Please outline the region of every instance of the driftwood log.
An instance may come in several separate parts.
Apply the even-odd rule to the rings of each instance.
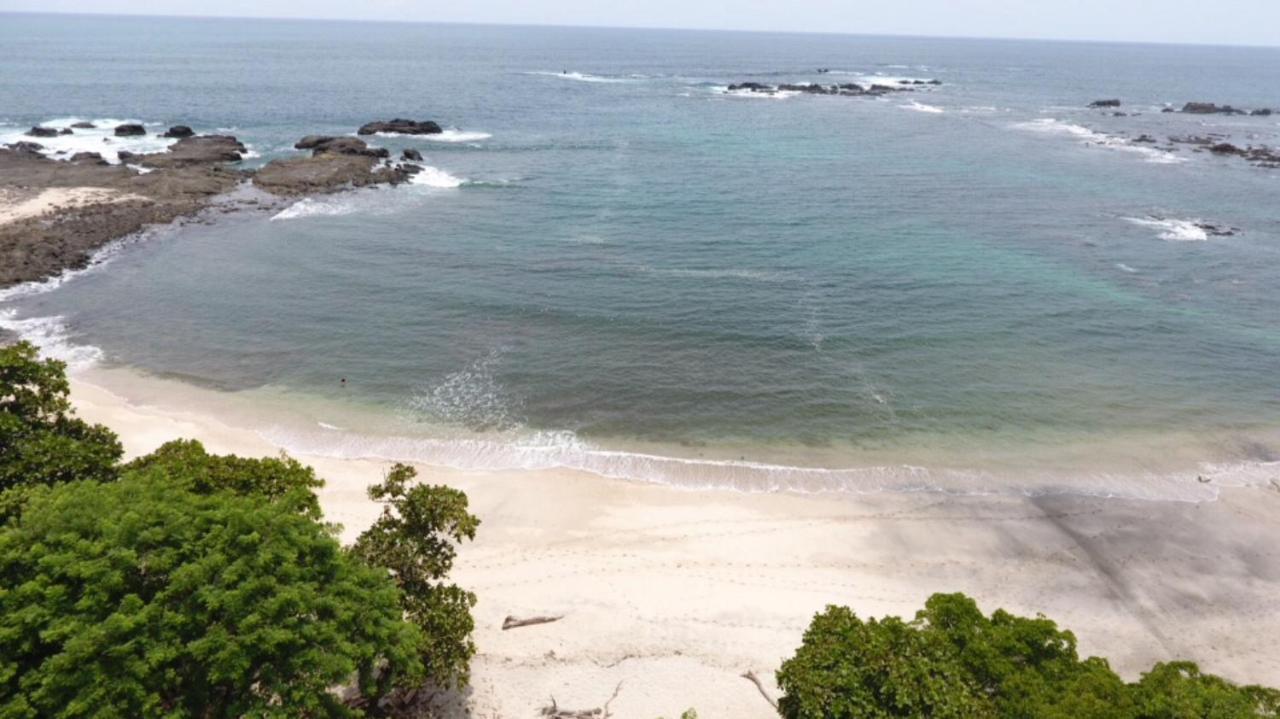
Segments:
[[[740,676],[752,682],[766,701],[776,710],[778,706],[777,702],[771,697],[754,671],[749,670]]]
[[[614,692],[602,707],[582,710],[571,710],[559,708],[555,699],[552,696],[550,705],[542,707],[540,711],[540,716],[546,719],[608,719],[613,716],[610,712],[610,703],[618,697],[622,684],[621,680],[615,688]]]
[[[507,616],[504,620],[501,628],[505,631],[511,629],[528,626],[554,622],[563,618],[563,616],[537,616],[525,618],[519,618],[512,616]]]

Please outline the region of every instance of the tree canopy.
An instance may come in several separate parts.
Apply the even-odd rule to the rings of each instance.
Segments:
[[[370,494],[388,508],[355,549],[343,550],[335,539],[336,527],[323,525],[315,490],[324,485],[312,469],[286,456],[258,459],[210,455],[198,441],[178,439],[124,465],[120,442],[109,429],[74,418],[63,363],[40,359],[31,344],[0,348],[0,717],[335,717],[382,713],[394,689],[464,683],[475,647],[471,640],[473,595],[445,581],[460,541],[473,538],[479,521],[468,513],[465,494],[443,487],[409,486],[414,470],[398,466]],[[341,686],[358,692],[342,702],[334,691]]]
[[[999,609],[988,618],[964,594],[934,594],[910,623],[894,617],[862,621],[847,607],[831,606],[815,617],[795,655],[782,664],[777,681],[784,692],[778,712],[788,719],[878,719],[894,717],[959,717],[1015,719],[1242,719],[1280,717],[1280,691],[1255,686],[1239,687],[1217,677],[1203,674],[1190,662],[1159,664],[1135,683],[1125,683],[1102,658],[1079,659],[1074,635],[1043,616],[1025,619]]]
[[[75,417],[71,409],[64,363],[50,359],[41,361],[34,346],[25,341],[14,345],[0,348],[0,524],[16,515],[30,493],[36,488],[73,481],[110,481],[116,477],[122,448],[116,436],[106,427],[87,423]]]
[[[471,637],[475,625],[470,611],[476,600],[474,594],[444,581],[456,556],[455,544],[474,538],[480,520],[468,512],[468,500],[463,492],[443,486],[409,485],[416,475],[414,468],[396,464],[382,483],[369,488],[369,497],[384,504],[384,511],[376,522],[359,537],[351,551],[367,564],[386,568],[402,590],[403,607],[407,618],[419,626],[427,640],[420,646],[420,656],[427,675],[440,682],[468,681],[467,666],[476,649]]]
[[[73,482],[33,497],[19,520],[0,534],[0,715],[15,717],[136,717],[343,716],[349,713],[329,689],[354,678],[364,687],[383,674],[418,674],[419,629],[401,620],[400,593],[384,573],[352,560],[324,527],[286,505],[225,493],[198,495],[153,475],[108,484]]]

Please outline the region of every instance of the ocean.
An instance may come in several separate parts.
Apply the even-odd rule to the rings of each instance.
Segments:
[[[288,154],[305,133],[349,134],[366,121],[396,117],[437,120],[449,130],[436,137],[376,137],[375,145],[420,149],[429,168],[409,186],[348,192],[158,232],[104,251],[100,265],[61,281],[0,292],[0,325],[35,339],[77,367],[119,367],[200,386],[259,411],[254,429],[293,452],[399,459],[478,469],[567,467],[625,479],[749,491],[1071,492],[1152,499],[1204,499],[1220,484],[1264,482],[1280,473],[1280,171],[1165,140],[1191,135],[1280,147],[1280,117],[1161,113],[1191,100],[1280,110],[1280,49],[683,31],[336,22],[23,15],[0,15],[0,143],[54,118],[115,119],[233,134],[250,146],[249,166]],[[728,92],[739,83],[859,82],[916,88],[875,98]],[[1121,114],[1086,107],[1100,98],[1122,98]]]

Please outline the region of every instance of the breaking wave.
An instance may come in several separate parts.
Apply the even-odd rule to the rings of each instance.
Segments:
[[[110,164],[119,164],[118,152],[148,153],[165,151],[176,139],[162,137],[155,133],[164,127],[157,123],[141,123],[136,120],[125,120],[110,118],[87,119],[77,117],[53,118],[42,122],[38,126],[56,129],[69,128],[73,124],[88,121],[96,126],[91,129],[72,129],[72,134],[49,137],[33,137],[26,134],[30,128],[12,126],[0,129],[0,146],[22,142],[34,142],[44,147],[42,154],[53,159],[65,160],[80,152],[98,152]],[[144,124],[148,129],[148,135],[132,137],[118,137],[114,135],[114,127],[126,123]]]
[[[1124,138],[1110,135],[1092,130],[1086,127],[1049,118],[1043,118],[1034,121],[1015,123],[1014,128],[1038,133],[1065,136],[1076,139],[1087,145],[1128,152],[1142,156],[1146,161],[1159,164],[1185,163],[1186,159],[1156,148],[1137,144]]]
[[[810,494],[933,493],[964,496],[1000,495],[1011,496],[1071,495],[1136,500],[1199,502],[1216,500],[1221,486],[1255,486],[1272,475],[1251,465],[1247,472],[1237,467],[1205,467],[1198,471],[1164,474],[1095,474],[1015,480],[980,470],[930,469],[909,464],[840,468],[791,466],[750,461],[689,458],[609,449],[595,446],[569,431],[510,432],[473,439],[448,439],[411,436],[373,436],[330,430],[295,429],[278,425],[259,431],[263,437],[293,453],[335,458],[417,462],[467,471],[547,470],[560,469],[580,471],[608,478],[651,483],[692,490],[729,490],[751,493],[784,492]],[[444,392],[446,414],[456,408],[451,389]]]

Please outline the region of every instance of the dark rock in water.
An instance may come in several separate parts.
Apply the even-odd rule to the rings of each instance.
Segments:
[[[417,121],[401,118],[397,118],[390,121],[376,121],[367,123],[359,128],[357,135],[367,135],[379,133],[392,133],[416,135],[429,134],[439,134],[443,132],[442,128],[435,121]]]
[[[1274,113],[1270,108],[1254,109],[1250,114],[1252,116],[1264,116],[1262,117],[1270,116]]]
[[[1239,232],[1239,228],[1232,227],[1224,225],[1217,225],[1209,223],[1194,223],[1196,227],[1202,230],[1209,236],[1221,237],[1232,236]]]
[[[315,155],[326,153],[366,156],[376,158],[389,158],[390,152],[385,148],[371,148],[361,139],[349,137],[326,137],[308,136],[294,146],[308,145]]]
[[[189,126],[181,125],[177,125],[170,128],[161,136],[168,138],[177,138],[179,139],[192,137],[195,133]]]
[[[402,159],[410,161],[420,162],[423,161],[423,157],[419,151],[415,149],[410,148],[402,150]]]
[[[409,175],[416,175],[424,170],[423,166],[408,163],[397,164],[396,169]]]
[[[315,135],[307,135],[293,145],[295,149],[304,150],[310,150],[314,149],[320,145],[336,139],[334,136]]]
[[[1173,113],[1176,111],[1172,108],[1170,107],[1166,107],[1161,110],[1162,113]]]
[[[727,89],[731,91],[774,92],[775,87],[754,82],[743,82],[745,83],[730,84]]]
[[[17,153],[30,154],[39,154],[45,147],[38,143],[27,141],[22,141],[5,146]]]
[[[141,136],[146,134],[146,130],[142,125],[136,124],[123,124],[115,127],[114,134],[117,136]]]
[[[1223,142],[1215,144],[1209,147],[1210,152],[1217,154],[1244,154],[1244,151],[1240,148],[1230,143]]]
[[[1117,117],[1129,117],[1128,113],[1122,112],[1113,112],[1110,116]]]
[[[1096,100],[1090,103],[1087,107],[1094,108],[1115,108],[1121,106],[1121,99],[1102,99],[1100,100]]]
[[[84,163],[100,165],[107,165],[109,164],[100,153],[94,152],[77,152],[70,157],[69,161],[75,163]]]
[[[95,129],[96,127],[93,122],[82,121],[74,123],[69,126],[74,129]]]
[[[58,136],[58,130],[54,128],[49,128],[37,126],[32,128],[25,134],[34,137],[43,137],[45,138]]]
[[[70,128],[63,128],[58,131],[58,135],[71,135],[75,132]]]
[[[143,157],[143,155],[125,150],[117,151],[117,157],[121,163],[135,163]]]
[[[1229,105],[1219,106],[1213,103],[1189,102],[1184,105],[1181,112],[1191,114],[1226,114],[1230,115],[1245,114],[1245,111],[1237,109]]]
[[[1146,134],[1142,134],[1132,142],[1139,143],[1145,143],[1154,144],[1158,141],[1153,137]]]

